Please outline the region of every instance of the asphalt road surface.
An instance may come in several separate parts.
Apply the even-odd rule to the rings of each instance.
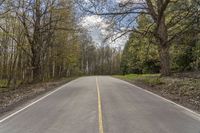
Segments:
[[[21,107],[10,113],[0,118],[0,133],[200,133],[200,119],[199,115],[181,106],[175,104],[160,97],[139,88],[123,81],[107,76],[99,76],[97,77],[93,76],[91,77],[85,77],[79,78],[38,99]]]

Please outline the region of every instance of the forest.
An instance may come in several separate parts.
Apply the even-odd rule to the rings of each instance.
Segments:
[[[87,29],[83,29],[77,22],[75,3],[71,0],[65,1],[67,0],[1,0],[0,5],[0,72],[0,87],[9,87],[14,88],[20,85],[30,83],[35,83],[57,79],[64,77],[78,76],[83,75],[106,74],[119,73],[120,63],[120,53],[107,45],[102,44],[97,46],[93,41],[87,31]]]
[[[136,19],[137,25],[137,32],[132,32],[127,43],[126,43],[122,57],[122,61],[121,68],[124,74],[129,73],[158,73],[160,72],[165,75],[169,75],[175,72],[180,72],[199,71],[200,67],[200,30],[199,32],[200,26],[199,1],[178,1],[174,4],[169,4],[168,8],[166,9],[164,19],[165,29],[162,29],[165,31],[167,40],[164,45],[159,45],[157,39],[161,39],[161,37],[157,38],[157,35],[154,35],[154,33],[156,26],[149,15],[142,14]],[[163,54],[161,46],[166,47]],[[162,63],[164,63],[165,67],[162,66]],[[166,67],[168,63],[169,67]],[[164,69],[164,72],[161,70]],[[158,34],[159,36],[160,30]]]
[[[129,73],[158,73],[160,72],[162,76],[170,76],[173,72],[190,71],[194,71],[199,69],[199,44],[200,8],[200,0],[116,0],[118,1],[109,0],[99,1],[89,0],[83,4],[80,1],[81,8],[82,10],[91,14],[96,14],[101,16],[110,23],[111,33],[111,37],[114,33],[115,38],[119,38],[128,34],[129,38],[125,46],[122,57],[121,69],[124,74]]]
[[[104,1],[82,0],[71,1],[61,0],[1,0],[0,5],[0,87],[15,87],[22,84],[42,82],[60,78],[85,75],[103,75],[124,74],[137,73],[135,74],[156,73],[160,73],[164,76],[168,76],[175,72],[196,71],[200,70],[200,10],[200,4],[199,0],[140,0],[136,1],[132,0],[124,0],[114,1],[110,0]],[[106,27],[109,33],[105,39],[101,44],[97,44],[86,29],[79,24],[78,16],[81,15],[96,15],[101,17],[110,25]],[[110,44],[105,41],[114,36],[116,40],[125,35],[129,37],[123,48],[122,46],[123,51],[109,45]]]

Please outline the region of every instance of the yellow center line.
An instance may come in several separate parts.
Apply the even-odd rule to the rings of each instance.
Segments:
[[[102,106],[101,99],[100,90],[97,76],[96,79],[96,86],[97,90],[98,102],[98,111],[99,125],[99,133],[104,133],[103,124],[102,111],[102,109],[101,104]]]

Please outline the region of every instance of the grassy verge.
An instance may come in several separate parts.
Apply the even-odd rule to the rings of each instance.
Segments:
[[[133,81],[138,81],[143,82],[151,86],[163,84],[164,82],[162,78],[161,79],[160,74],[131,74],[127,75],[123,75],[125,76],[121,75],[116,75],[112,77],[114,77],[119,78],[124,80]]]
[[[193,73],[189,74],[184,74],[180,73],[182,74],[174,74],[173,76],[169,77],[160,77],[160,75],[158,74],[131,74],[123,76],[124,75],[117,75],[113,76],[113,77],[128,81],[128,82],[133,83],[143,88],[153,92],[162,96],[173,101],[183,105],[194,110],[199,111],[200,111],[200,74],[195,76],[194,75]]]

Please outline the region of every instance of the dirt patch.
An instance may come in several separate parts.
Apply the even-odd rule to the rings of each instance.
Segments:
[[[36,97],[54,89],[76,78],[66,78],[68,79],[64,79],[57,81],[41,83],[30,85],[26,85],[19,87],[15,89],[5,88],[0,88],[0,116],[4,114],[4,113],[12,110],[16,107]]]

